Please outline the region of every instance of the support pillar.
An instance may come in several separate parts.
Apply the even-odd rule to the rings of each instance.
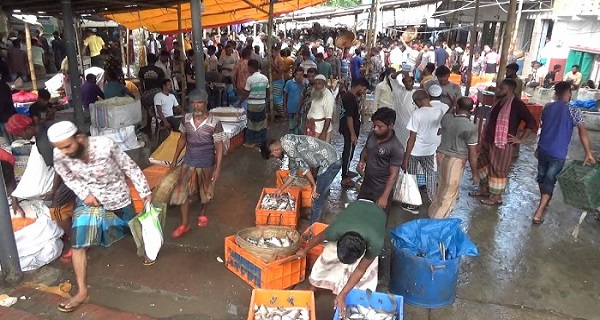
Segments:
[[[70,80],[71,90],[71,99],[70,103],[74,110],[75,118],[75,123],[80,130],[84,129],[84,123],[83,104],[80,90],[81,84],[81,80],[79,75],[78,60],[76,45],[76,40],[73,15],[72,9],[71,0],[61,0],[61,4],[63,16],[64,26],[65,43],[68,61],[68,76]]]
[[[18,282],[22,279],[22,273],[14,233],[12,227],[11,216],[8,203],[8,200],[6,196],[2,196],[0,199],[0,243],[3,243],[0,247],[0,263],[4,279],[9,284],[14,284]],[[2,195],[6,195],[6,190],[4,178],[0,167],[0,194]]]
[[[516,17],[517,5],[517,0],[510,0],[510,2],[507,17],[503,34],[502,45],[502,50],[500,56],[500,64],[497,75],[496,82],[498,85],[504,78],[506,69],[508,52],[510,47],[512,34],[514,30]]]
[[[187,100],[186,102],[187,81],[185,73],[184,48],[183,46],[184,42],[184,35],[182,29],[182,15],[181,4],[177,5],[178,25],[178,41],[181,45],[181,49],[179,62],[180,64],[179,68],[183,73],[181,77],[182,81],[180,86],[182,94],[181,97],[181,103],[184,110],[186,110]]]
[[[464,95],[468,97],[470,92],[469,93],[472,82],[472,71],[471,73],[473,62],[473,58],[475,51],[475,47],[477,43],[478,34],[478,30],[479,8],[480,0],[475,0],[475,6],[474,21],[471,29],[470,42],[469,60],[467,72],[467,79],[465,89],[465,93]]]
[[[192,33],[193,37],[192,46],[194,53],[196,88],[201,90],[206,91],[206,84],[204,66],[204,55],[202,39],[201,9],[201,4],[200,0],[190,0],[191,9],[192,27]]]

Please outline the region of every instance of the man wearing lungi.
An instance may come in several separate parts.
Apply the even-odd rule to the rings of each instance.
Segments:
[[[332,127],[331,123],[335,106],[335,98],[330,90],[326,86],[326,78],[322,75],[318,75],[315,77],[313,90],[311,96],[311,106],[307,113],[307,130],[306,134],[324,141],[331,143],[331,138]]]
[[[478,191],[471,192],[470,195],[476,197],[484,197],[480,203],[487,205],[502,205],[502,195],[506,187],[514,150],[513,146],[519,144],[528,137],[537,127],[536,121],[522,101],[513,95],[517,84],[512,80],[504,79],[496,89],[496,99],[491,110],[490,115],[481,133],[480,142],[480,148],[477,163],[480,180]],[[521,121],[525,122],[525,131],[518,137],[518,128]]]
[[[269,144],[268,155],[274,158],[283,159],[284,155],[288,155],[290,172],[287,179],[277,191],[282,192],[290,186],[299,173],[307,178],[312,188],[312,201],[310,224],[320,221],[323,210],[330,191],[330,186],[342,167],[342,160],[340,155],[332,145],[322,140],[304,135],[299,135],[287,134],[279,140],[272,140]],[[312,174],[311,169],[318,169],[316,179]]]
[[[119,149],[118,145],[108,138],[101,136],[89,137],[80,133],[75,125],[69,121],[61,121],[48,128],[48,139],[54,146],[54,169],[60,175],[64,182],[78,197],[74,210],[71,234],[72,260],[79,292],[70,299],[58,306],[60,312],[71,312],[88,300],[87,277],[87,248],[97,245],[109,246],[124,237],[128,222],[134,215],[129,188],[125,180],[126,176],[130,179],[141,197],[147,202],[151,202],[151,192],[143,172],[129,156]],[[145,264],[153,263],[146,258]]]
[[[267,90],[269,87],[269,79],[260,72],[260,62],[256,60],[252,59],[248,61],[248,67],[250,75],[247,79],[244,91],[239,101],[237,102],[236,107],[240,107],[246,100],[248,105],[247,112],[247,119],[246,142],[243,146],[252,148],[265,145],[267,140],[267,113],[266,109],[267,101]]]
[[[43,159],[46,166],[53,167],[54,163],[53,152],[54,147],[48,139],[48,135],[49,123],[34,124],[32,119],[24,115],[16,114],[11,117],[6,125],[7,130],[13,135],[29,141],[35,136],[35,147]],[[72,218],[76,197],[72,190],[65,185],[59,174],[55,174],[51,191],[46,195],[40,195],[51,201],[50,209],[50,213],[52,220],[56,221],[58,225],[64,232],[63,239],[67,242],[70,238],[72,223]],[[71,263],[72,250],[68,250],[61,258],[61,262]],[[17,202],[12,202],[13,210],[16,213],[22,210]],[[37,183],[33,181],[28,181],[24,183]]]
[[[176,167],[180,155],[184,148],[186,149],[179,180],[176,186],[171,199],[171,204],[181,205],[182,224],[172,233],[172,238],[179,238],[190,230],[189,221],[189,204],[193,196],[198,196],[201,202],[201,209],[197,223],[198,227],[204,227],[209,223],[206,214],[207,207],[213,196],[214,186],[220,175],[226,135],[220,122],[208,113],[207,104],[208,96],[205,91],[196,90],[190,93],[189,100],[194,112],[186,114],[179,128],[181,134],[171,166]]]
[[[345,317],[346,307],[345,300],[348,293],[355,288],[364,290],[369,289],[375,292],[378,276],[377,272],[378,264],[378,256],[381,252],[384,245],[384,238],[386,231],[386,213],[373,202],[368,200],[359,200],[350,204],[340,214],[335,221],[324,230],[309,241],[306,247],[299,250],[296,255],[302,258],[314,247],[326,241],[323,252],[314,265],[309,280],[314,289],[315,287],[330,290],[337,296],[334,303],[335,307],[339,308],[341,316]]]

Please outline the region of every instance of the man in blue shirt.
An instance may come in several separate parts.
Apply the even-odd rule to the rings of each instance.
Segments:
[[[540,224],[544,222],[544,218],[545,210],[552,196],[557,179],[557,176],[561,171],[565,163],[574,126],[578,128],[579,136],[585,151],[585,155],[584,164],[594,164],[596,161],[591,151],[590,144],[589,135],[580,109],[570,105],[571,95],[571,84],[564,81],[555,84],[555,102],[549,103],[544,107],[541,119],[541,132],[537,149],[534,153],[538,159],[538,170],[537,181],[539,185],[541,196],[540,202],[532,220],[533,224]]]
[[[96,102],[100,96],[103,100],[105,97],[103,92],[96,83],[98,78],[93,74],[89,73],[86,77],[86,81],[81,87],[81,93],[83,105],[85,110],[87,110],[90,104]]]
[[[284,94],[284,99],[283,103],[284,113],[287,113],[288,117],[288,132],[292,134],[301,134],[301,129],[300,122],[301,117],[299,105],[300,105],[302,99],[302,95],[305,85],[303,81],[304,75],[304,70],[302,67],[298,67],[294,73],[294,77],[286,82],[283,90]]]
[[[443,48],[439,42],[436,44],[436,48],[434,52],[435,57],[436,67],[445,66],[447,66],[446,65],[448,61],[448,54],[444,48]]]
[[[360,48],[355,50],[355,55],[352,59],[350,64],[350,68],[351,74],[352,79],[357,79],[361,77],[361,72],[360,70],[364,62],[362,56],[361,57],[361,52]]]

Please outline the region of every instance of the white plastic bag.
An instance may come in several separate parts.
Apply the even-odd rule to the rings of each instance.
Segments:
[[[53,185],[54,175],[54,168],[47,166],[42,156],[39,152],[37,146],[33,144],[26,168],[15,190],[13,191],[12,196],[22,199],[30,199],[39,198],[49,192],[50,192]]]
[[[399,193],[398,195],[398,199],[394,199],[400,202],[409,205],[418,206],[422,205],[422,200],[421,195],[419,189],[417,185],[416,178],[415,176],[407,173],[403,173],[400,188],[395,192]]]
[[[143,238],[145,252],[148,259],[152,260],[156,259],[163,243],[163,237],[161,225],[159,217],[160,209],[156,208],[151,203],[146,203],[144,207],[144,212],[138,218],[142,226],[142,240]]]

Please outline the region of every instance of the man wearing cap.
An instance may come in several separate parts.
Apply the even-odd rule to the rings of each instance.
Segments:
[[[223,143],[227,137],[220,122],[208,113],[207,104],[208,97],[205,91],[194,90],[190,95],[189,100],[194,112],[185,115],[183,120],[179,127],[181,133],[171,166],[176,166],[180,155],[184,148],[186,149],[179,181],[174,191],[171,200],[171,204],[181,205],[182,223],[172,234],[172,238],[179,238],[190,230],[189,221],[189,202],[193,196],[198,196],[201,202],[201,209],[197,224],[201,227],[205,227],[208,223],[206,215],[207,206],[213,197],[214,186],[220,176],[224,147]]]
[[[83,51],[89,47],[90,56],[91,58],[91,62],[92,66],[103,68],[103,60],[100,54],[101,49],[105,48],[105,44],[104,40],[100,37],[96,35],[96,28],[93,29],[89,29],[87,33],[88,35],[84,41],[84,46]]]
[[[87,277],[87,248],[98,245],[108,246],[123,238],[127,223],[135,215],[131,200],[131,195],[126,182],[126,176],[130,179],[141,197],[147,202],[151,202],[151,192],[143,172],[129,156],[119,149],[118,145],[108,138],[101,136],[89,137],[80,133],[75,125],[69,121],[61,121],[51,126],[47,133],[49,141],[54,145],[54,167],[65,183],[77,196],[71,233],[72,257],[73,265],[79,291],[72,298],[58,306],[60,312],[71,312],[88,300]],[[153,263],[146,259],[145,264]]]
[[[443,95],[443,90],[439,85],[435,84],[430,86],[429,85],[428,93],[430,96],[430,102],[433,107],[436,107],[440,109],[445,113],[450,109],[450,105],[447,104],[441,101],[442,93]]]
[[[16,114],[11,117],[7,124],[7,130],[13,135],[26,140],[30,140],[35,137],[35,144],[34,146],[42,157],[47,167],[54,167],[53,151],[54,147],[50,142],[48,136],[48,130],[51,124],[46,122],[35,124],[32,119],[24,115]],[[68,242],[71,231],[71,219],[75,204],[75,193],[65,185],[60,175],[54,173],[54,179],[52,188],[47,195],[39,194],[40,197],[44,196],[51,201],[50,210],[51,219],[55,221],[64,232],[64,240]],[[72,251],[68,250],[60,259],[64,262],[70,262]],[[29,166],[33,158],[29,158],[28,165]],[[23,181],[26,183],[36,183],[31,181]],[[17,209],[13,203],[13,209]],[[31,165],[38,165],[37,162]]]
[[[311,96],[311,106],[307,114],[307,134],[314,137],[327,142],[331,142],[331,134],[332,130],[331,121],[333,117],[333,114],[335,99],[333,95],[326,86],[327,79],[322,75],[316,75],[314,82],[314,87]]]

